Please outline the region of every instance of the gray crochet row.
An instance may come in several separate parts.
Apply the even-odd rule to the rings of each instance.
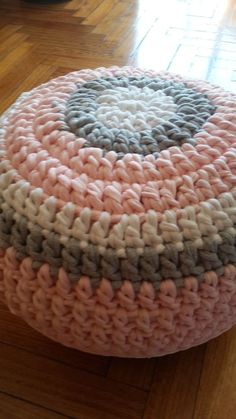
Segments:
[[[14,209],[0,212],[0,248],[5,249],[12,246],[16,249],[18,259],[21,260],[29,255],[33,261],[33,268],[38,269],[44,262],[49,264],[53,275],[57,274],[59,268],[63,267],[72,281],[78,280],[81,275],[90,276],[92,284],[97,285],[102,277],[109,279],[115,288],[119,287],[124,279],[130,280],[138,287],[141,280],[151,281],[158,289],[162,280],[168,278],[175,280],[178,287],[182,285],[184,277],[193,275],[201,281],[204,272],[212,270],[219,275],[223,274],[224,266],[230,263],[236,266],[236,239],[225,230],[220,233],[222,244],[217,244],[208,238],[204,238],[202,249],[196,249],[192,241],[184,241],[184,251],[178,252],[174,245],[167,244],[163,253],[159,255],[153,247],[145,246],[142,256],[138,255],[135,249],[130,247],[126,247],[126,258],[119,258],[113,248],[108,247],[103,255],[100,254],[97,246],[90,243],[86,249],[81,250],[79,241],[70,237],[65,245],[60,244],[60,235],[54,232],[49,232],[47,238],[43,236],[42,229],[39,225],[35,224],[30,232],[27,226],[28,220],[23,216],[19,222],[14,222]]]
[[[79,86],[77,90],[68,101],[65,113],[65,120],[62,129],[69,130],[74,133],[77,137],[82,137],[87,140],[83,147],[96,147],[104,150],[104,152],[113,151],[117,152],[121,159],[126,153],[135,153],[146,155],[151,153],[157,154],[161,151],[172,146],[180,146],[184,143],[188,142],[194,145],[193,135],[199,132],[205,122],[215,111],[215,107],[209,100],[207,96],[186,87],[184,84],[158,78],[154,79],[146,77],[119,77],[117,78],[103,78],[91,81]],[[164,120],[151,129],[136,131],[131,131],[127,129],[111,128],[105,126],[102,122],[98,121],[95,114],[100,105],[97,101],[102,92],[108,89],[113,89],[117,87],[129,88],[129,86],[135,86],[141,89],[146,86],[154,91],[161,91],[172,98],[177,107],[176,115],[168,121]]]

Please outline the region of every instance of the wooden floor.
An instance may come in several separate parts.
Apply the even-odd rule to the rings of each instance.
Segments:
[[[9,106],[19,94],[51,78],[73,70],[88,67],[130,64],[157,69],[167,69],[200,78],[205,78],[236,92],[236,2],[228,0],[75,0],[64,2],[44,2],[12,0],[0,0],[0,112]],[[68,349],[52,342],[33,331],[20,320],[12,316],[4,307],[0,305],[0,419],[61,419],[65,418],[96,419],[236,419],[236,329],[207,344],[178,354],[157,359],[143,360],[125,360],[92,356]]]

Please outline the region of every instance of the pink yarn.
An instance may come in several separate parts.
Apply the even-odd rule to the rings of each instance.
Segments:
[[[7,151],[6,160],[10,160],[10,167],[16,169],[17,173],[16,179],[24,178],[31,184],[31,188],[42,187],[46,196],[56,196],[61,207],[68,201],[76,204],[78,212],[86,206],[93,209],[95,218],[102,211],[109,211],[115,219],[123,214],[145,214],[150,208],[160,213],[168,209],[179,209],[189,205],[196,204],[210,198],[216,198],[223,192],[236,185],[236,166],[233,162],[236,157],[234,140],[236,133],[235,103],[231,101],[228,93],[216,87],[213,91],[211,85],[202,81],[185,81],[188,86],[206,94],[218,108],[217,113],[211,116],[204,125],[203,130],[195,135],[198,141],[197,145],[184,144],[181,148],[173,147],[160,153],[160,157],[156,158],[151,154],[143,158],[139,155],[127,154],[122,160],[117,160],[116,153],[110,150],[104,157],[100,148],[81,148],[86,140],[76,137],[73,133],[59,130],[61,123],[58,119],[59,114],[63,118],[63,105],[69,98],[75,87],[74,82],[78,83],[78,77],[76,72],[47,83],[34,90],[21,103],[22,111],[9,118],[9,127],[6,140]],[[98,70],[98,76],[118,74],[120,70],[115,68],[108,70]],[[83,82],[95,76],[81,72]],[[51,105],[53,100],[60,101],[62,109]],[[157,73],[146,71],[147,76],[154,77]],[[175,76],[175,81],[182,81],[181,76]],[[162,78],[170,78],[169,74],[163,73]],[[39,92],[44,98],[39,101]],[[141,70],[136,70],[136,74],[141,74]],[[224,108],[223,115],[221,111],[222,104]]]
[[[173,280],[164,280],[159,291],[155,291],[152,285],[144,280],[139,292],[135,293],[131,282],[125,281],[120,290],[115,293],[108,280],[102,279],[99,287],[94,291],[91,286],[89,278],[85,276],[72,283],[62,267],[56,279],[52,278],[49,271],[49,267],[46,263],[38,270],[33,269],[31,257],[26,258],[19,264],[13,248],[9,248],[0,258],[0,298],[10,309],[12,313],[22,317],[27,323],[47,336],[68,346],[92,353],[118,356],[137,357],[162,355],[191,347],[202,343],[218,335],[232,327],[236,319],[236,268],[231,265],[226,266],[224,274],[218,278],[214,272],[205,273],[203,282],[199,284],[194,277],[185,278],[183,288],[177,289]]]

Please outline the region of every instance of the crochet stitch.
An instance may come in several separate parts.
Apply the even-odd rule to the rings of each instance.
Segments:
[[[0,141],[0,299],[16,314],[22,317],[32,326],[51,338],[69,346],[98,354],[140,357],[162,355],[194,346],[222,333],[236,323],[236,96],[204,81],[188,80],[173,74],[136,69],[112,67],[74,72],[50,81],[21,96],[1,118]]]

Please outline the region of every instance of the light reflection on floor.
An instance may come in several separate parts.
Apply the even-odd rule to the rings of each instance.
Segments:
[[[217,84],[221,84],[226,88],[236,91],[236,2],[232,0],[138,0],[137,8],[135,28],[129,41],[133,43],[133,54],[131,58],[132,64],[148,68],[165,69],[194,77],[205,78]],[[143,34],[148,25],[150,29],[143,40]]]

